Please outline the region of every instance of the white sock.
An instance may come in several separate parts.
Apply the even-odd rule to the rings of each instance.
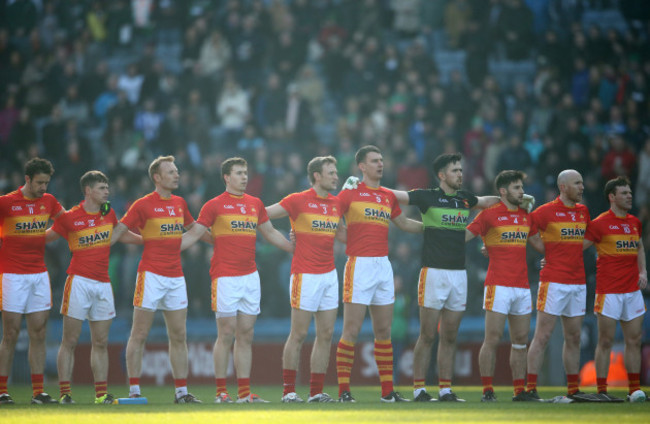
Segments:
[[[131,385],[129,391],[129,395],[133,395],[137,394],[137,395],[141,394],[140,387],[139,385]]]
[[[179,398],[188,394],[188,391],[187,386],[182,386],[184,387],[177,387],[175,388],[175,392],[176,398]]]
[[[445,395],[446,394],[451,393],[451,388],[444,388],[439,390],[439,396],[441,397]]]

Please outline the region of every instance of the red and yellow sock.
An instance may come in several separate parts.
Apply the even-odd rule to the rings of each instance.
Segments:
[[[493,377],[491,376],[481,376],[481,378],[483,389],[483,394],[484,394],[489,391],[494,391],[492,381],[493,383]]]
[[[345,391],[350,391],[350,377],[354,359],[354,344],[341,339],[337,345],[336,356],[336,361],[337,377],[339,388],[339,397]]]
[[[416,390],[425,388],[425,379],[415,379],[414,377],[413,384],[413,388],[414,392]]]
[[[71,382],[69,381],[59,381],[59,384],[60,396],[62,396],[66,394],[71,394]]]
[[[8,376],[0,376],[0,394],[3,394],[8,393],[8,389],[7,384],[8,380]]]
[[[374,356],[378,368],[382,393],[382,397],[386,396],[393,391],[393,350],[391,340],[375,340],[374,347]]]
[[[95,382],[95,393],[97,398],[99,398],[107,394],[107,381],[101,381],[99,382]]]
[[[239,378],[237,379],[238,387],[238,398],[242,399],[247,398],[250,394],[250,378]]]
[[[601,378],[597,377],[597,392],[600,393],[606,393],[607,391],[608,386],[607,382],[607,378]]]
[[[442,390],[448,388],[450,389],[451,387],[451,380],[449,379],[439,379],[439,389]]]
[[[537,374],[533,374],[529,373],[527,375],[527,385],[526,389],[527,391],[536,390],[537,382]]]
[[[513,388],[514,396],[518,395],[525,390],[525,381],[522,377],[522,379],[514,379],[513,382]]]
[[[310,398],[318,394],[323,393],[324,382],[325,374],[323,373],[311,373],[310,380]]]
[[[43,374],[31,374],[31,380],[33,393],[33,397],[35,397],[44,392],[44,378]]]
[[[640,390],[640,373],[628,373],[629,394],[630,394],[638,390]]]
[[[567,392],[570,396],[571,395],[579,391],[579,385],[578,381],[579,375],[577,374],[567,374]]]
[[[216,378],[216,395],[218,395],[222,393],[226,393],[227,395],[226,378]]]
[[[283,369],[283,397],[289,393],[295,392],[296,379],[297,371],[290,369]]]

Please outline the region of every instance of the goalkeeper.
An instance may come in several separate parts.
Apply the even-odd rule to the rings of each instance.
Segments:
[[[424,241],[422,255],[422,269],[420,275],[418,289],[418,302],[420,309],[420,332],[415,348],[413,361],[414,401],[441,401],[464,402],[451,389],[451,384],[456,338],[463,312],[466,306],[467,288],[467,275],[465,269],[465,229],[469,221],[470,210],[490,207],[499,201],[499,197],[493,196],[478,197],[462,189],[463,172],[460,154],[442,154],[433,161],[433,171],[440,182],[439,187],[432,189],[418,189],[407,192],[396,190],[394,192],[400,204],[417,206],[421,213],[424,226]],[[425,387],[425,378],[431,358],[431,352],[438,327],[440,336],[437,360],[438,364],[439,388],[437,396],[428,394]],[[526,196],[524,208],[532,203],[532,197]]]

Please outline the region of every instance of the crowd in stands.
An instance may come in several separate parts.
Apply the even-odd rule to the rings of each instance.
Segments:
[[[444,151],[463,153],[465,187],[479,195],[492,194],[494,177],[502,169],[523,169],[528,175],[526,189],[540,204],[556,197],[555,176],[566,167],[580,171],[585,178],[585,202],[594,218],[608,207],[602,192],[606,179],[625,174],[634,181],[635,212],[648,228],[650,217],[650,13],[643,0],[201,0],[0,0],[0,195],[14,190],[23,183],[22,164],[35,155],[52,160],[56,171],[49,189],[67,209],[81,201],[78,179],[87,170],[100,169],[111,178],[111,205],[121,217],[132,201],[153,190],[146,167],[157,155],[175,154],[182,175],[178,193],[186,199],[195,218],[204,202],[224,191],[219,165],[228,156],[241,156],[249,160],[249,192],[271,205],[290,193],[309,188],[305,165],[314,155],[335,155],[341,181],[357,172],[353,154],[361,145],[374,144],[382,149],[385,162],[383,185],[403,189],[422,188],[437,184],[429,168],[433,158]],[[288,316],[289,256],[260,241],[257,259],[263,283],[262,316]],[[391,232],[391,258],[407,314],[414,316],[421,237]],[[209,246],[196,245],[183,255],[192,315],[209,317]],[[119,317],[129,314],[139,253],[137,247],[115,245],[110,266]],[[487,260],[480,255],[478,242],[468,246],[469,294],[467,314],[481,315],[482,286]],[[61,241],[48,249],[47,255],[56,301],[60,301],[69,256]],[[593,303],[595,257],[586,261]],[[536,287],[538,256],[530,254],[531,285]],[[343,247],[338,248],[337,265],[344,264]],[[288,232],[289,221],[276,223]],[[406,211],[419,219],[417,210]]]

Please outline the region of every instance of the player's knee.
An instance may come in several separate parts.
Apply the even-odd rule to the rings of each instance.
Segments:
[[[44,342],[46,337],[46,326],[44,325],[32,328],[28,330],[28,335],[31,343],[32,342]]]
[[[317,334],[317,338],[322,341],[330,343],[333,336],[333,328],[329,328],[327,329],[320,329]]]
[[[96,338],[92,340],[92,348],[98,350],[106,350],[108,345],[108,339],[107,337],[103,337],[101,338]]]
[[[170,331],[168,335],[170,343],[175,344],[181,344],[186,343],[186,331],[183,327],[182,329],[177,329],[174,331]]]
[[[638,350],[640,347],[642,343],[642,332],[638,332],[638,333],[630,335],[628,335],[624,338],[624,342],[627,349],[634,349]]]

